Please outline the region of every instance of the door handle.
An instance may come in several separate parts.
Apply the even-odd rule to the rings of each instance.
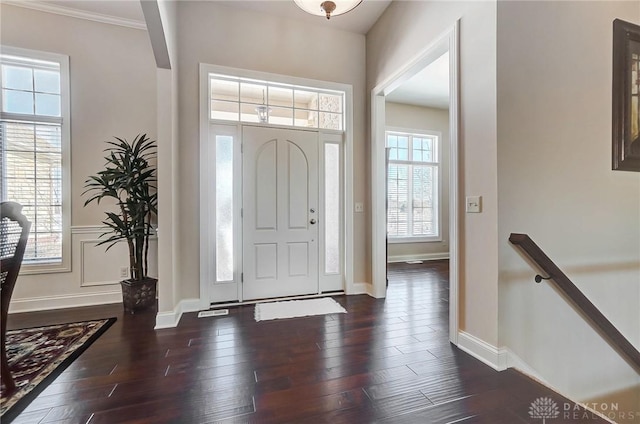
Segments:
[[[315,221],[317,220],[312,218],[309,222],[313,225],[316,224],[317,221]]]

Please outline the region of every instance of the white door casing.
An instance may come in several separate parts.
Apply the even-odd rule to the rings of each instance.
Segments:
[[[318,293],[318,211],[319,205],[318,182],[318,133],[312,131],[243,126],[243,299],[247,300]]]
[[[415,75],[442,54],[445,50],[449,50],[449,141],[450,145],[449,232],[450,247],[449,252],[450,270],[449,287],[449,336],[452,343],[458,346],[458,334],[459,330],[458,315],[459,296],[458,291],[459,270],[461,266],[459,259],[459,203],[458,146],[460,105],[459,100],[459,42],[460,20],[456,20],[451,28],[438,37],[419,53],[371,91],[371,132],[372,136],[371,161],[371,174],[372,220],[371,224],[372,254],[372,284],[374,297],[384,297],[386,293],[386,211],[385,204],[386,198],[385,185],[385,96],[406,81]]]
[[[327,273],[323,259],[325,231],[322,226],[328,223],[322,217],[323,203],[319,207],[318,244],[320,292],[343,290],[347,294],[371,293],[364,282],[355,283],[354,278],[354,206],[353,159],[354,152],[353,139],[354,126],[353,107],[353,89],[351,85],[305,78],[199,63],[200,154],[199,165],[200,200],[199,205],[199,276],[200,285],[198,305],[200,309],[209,309],[212,304],[220,305],[244,301],[241,279],[243,269],[242,200],[242,160],[239,147],[243,123],[211,118],[211,78],[214,74],[287,84],[302,87],[312,87],[322,90],[341,91],[345,93],[344,114],[344,132],[320,130],[319,159],[320,191],[324,194],[322,170],[324,154],[322,149],[323,143],[340,144],[340,168],[340,261],[339,274]],[[216,169],[212,164],[216,160],[214,140],[219,131],[211,132],[212,125],[216,127],[235,127],[234,139],[238,141],[237,160],[234,164],[234,187],[238,184],[238,191],[234,189],[235,203],[234,216],[234,257],[235,268],[233,281],[217,281],[216,244],[217,225],[216,220]]]

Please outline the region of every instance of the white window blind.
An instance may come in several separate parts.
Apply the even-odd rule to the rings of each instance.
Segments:
[[[411,239],[428,241],[440,238],[439,225],[439,172],[438,139],[437,135],[416,134],[392,131],[386,131],[386,142],[388,153],[387,186],[387,231],[390,239]]]
[[[63,264],[63,240],[68,226],[63,213],[63,203],[66,180],[63,175],[64,145],[63,127],[68,98],[68,78],[65,71],[64,80],[60,61],[43,60],[39,51],[30,56],[29,51],[4,48],[0,57],[2,98],[2,104],[0,124],[1,176],[0,196],[3,201],[14,201],[23,205],[23,213],[32,223],[29,239],[24,258],[24,264]]]

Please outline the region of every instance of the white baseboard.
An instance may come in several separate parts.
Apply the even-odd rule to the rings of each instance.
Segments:
[[[567,394],[563,394],[560,390],[551,384],[516,354],[508,348],[503,348],[507,355],[507,368],[513,368],[535,381],[555,392],[560,394],[574,403],[579,405],[592,413],[613,424],[616,422],[599,411],[593,409],[588,403],[582,403],[577,401]]]
[[[200,311],[202,309],[200,299],[183,299],[178,304],[173,311],[163,312],[159,312],[156,317],[156,324],[154,329],[173,328],[177,326],[183,314],[183,313]]]
[[[507,357],[507,367],[516,369],[522,373],[548,387],[550,387],[549,383],[539,375],[537,371],[530,367],[528,364],[512,351],[506,347]]]
[[[508,360],[507,349],[503,348],[498,348],[464,331],[459,331],[458,336],[458,347],[462,350],[496,370],[498,371],[502,371],[506,369]]]
[[[425,261],[440,260],[449,259],[449,252],[442,252],[440,253],[431,253],[408,255],[398,255],[388,256],[387,261],[389,263],[394,263],[412,261],[416,261],[420,260]]]
[[[371,284],[364,282],[360,282],[358,283],[353,283],[351,290],[350,290],[345,294],[349,295],[353,295],[366,294],[373,296],[373,292],[372,291],[373,289]]]
[[[17,313],[79,307],[105,304],[118,303],[122,303],[122,292],[118,287],[118,291],[114,291],[85,294],[79,294],[39,297],[17,299],[11,300],[9,313]]]

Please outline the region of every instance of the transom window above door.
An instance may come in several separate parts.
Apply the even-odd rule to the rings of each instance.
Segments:
[[[334,130],[342,131],[344,127],[344,109],[345,93],[341,91],[321,90],[307,87],[263,81],[245,78],[214,74],[210,74],[210,119],[228,121],[269,124],[276,125]]]

